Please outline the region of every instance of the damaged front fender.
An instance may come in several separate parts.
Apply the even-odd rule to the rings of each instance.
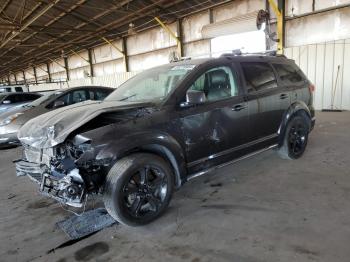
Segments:
[[[154,153],[159,155],[169,162],[174,171],[176,186],[179,187],[186,179],[186,173],[187,175],[185,156],[183,149],[176,139],[166,133],[150,131],[140,132],[126,137],[104,145],[98,152],[95,159],[100,161],[107,160],[113,163],[119,159],[129,154],[140,151]]]

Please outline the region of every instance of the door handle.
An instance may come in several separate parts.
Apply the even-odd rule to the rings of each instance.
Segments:
[[[280,97],[280,99],[285,99],[289,97],[289,95],[287,94],[281,94]]]
[[[240,111],[246,108],[246,106],[244,105],[239,104],[239,105],[234,106],[232,109],[232,111]]]

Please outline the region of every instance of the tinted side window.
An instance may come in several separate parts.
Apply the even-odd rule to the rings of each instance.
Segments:
[[[32,101],[37,99],[42,96],[39,96],[41,95],[36,94],[26,94],[24,97],[24,101]]]
[[[223,67],[218,67],[210,69],[198,78],[192,85],[189,90],[201,91],[205,94],[208,101],[215,101],[227,98],[238,95],[238,88],[234,77],[230,68],[225,66],[221,66]]]
[[[281,80],[284,84],[293,84],[298,83],[303,81],[304,79],[301,72],[300,71],[297,67],[294,67],[290,65],[282,64],[273,64],[273,65],[277,72]]]
[[[21,101],[19,96],[17,95],[10,95],[4,100],[7,100],[11,102],[12,103],[17,103]]]
[[[273,70],[269,64],[261,62],[243,62],[241,64],[246,81],[248,90],[248,92],[258,91],[265,90],[278,87],[277,86],[277,82]]]
[[[95,95],[94,91],[90,90],[88,91],[89,93],[89,99],[91,100],[95,100]]]
[[[88,96],[87,92],[84,90],[77,90],[72,93],[72,104],[78,103],[84,101],[88,100],[89,99]]]
[[[15,91],[18,92],[23,92],[23,88],[21,87],[15,87]]]
[[[95,93],[94,100],[104,100],[106,96],[107,97],[110,93],[110,92],[103,90],[96,90]]]
[[[65,106],[69,105],[69,99],[70,93],[68,93],[62,96],[55,100],[57,101],[61,101],[65,104],[62,105]],[[52,108],[55,102],[54,102],[50,104],[49,108]]]

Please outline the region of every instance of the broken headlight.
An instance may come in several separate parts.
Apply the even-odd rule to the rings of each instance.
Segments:
[[[91,140],[88,139],[80,135],[77,135],[69,144],[69,148],[72,156],[76,159],[79,159],[85,152],[90,151],[92,147],[91,144]]]

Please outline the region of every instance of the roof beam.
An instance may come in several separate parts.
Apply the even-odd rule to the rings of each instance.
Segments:
[[[112,29],[117,25],[119,26],[124,25],[129,23],[131,21],[127,19],[129,19],[133,17],[150,9],[152,9],[156,5],[161,4],[161,3],[167,1],[165,0],[158,0],[158,1],[131,14],[120,18],[99,28],[98,29],[95,33],[90,35],[90,36],[83,35],[72,40],[73,41],[77,41],[82,39],[87,40],[102,34],[103,33],[107,32]],[[62,45],[62,48],[68,45],[69,45],[70,40],[64,45]],[[43,46],[49,42],[49,41],[39,46],[39,48]],[[26,55],[32,52],[33,50],[29,51],[24,54]],[[96,19],[97,16],[96,16],[92,18],[92,20]],[[101,13],[98,17],[102,16],[102,14]],[[131,0],[128,0],[124,2],[128,2]],[[107,13],[112,12],[110,11],[106,12]],[[150,11],[147,12],[150,13]]]
[[[75,38],[70,41],[66,42],[63,44],[53,48],[44,51],[39,53],[36,53],[34,59],[32,55],[30,59],[27,59],[21,63],[26,64],[35,61],[35,63],[43,62],[47,61],[47,57],[44,56],[44,54],[49,53],[53,56],[53,52],[60,52],[61,48],[72,47],[72,43],[78,43],[81,41],[86,41],[90,39],[95,37],[95,38],[100,36],[112,29],[116,26],[121,26],[130,23],[133,19],[138,18],[141,13],[144,16],[148,16],[154,13],[154,6],[162,4],[169,0],[159,0],[151,5],[149,5],[119,19],[105,25],[97,30],[94,34],[86,35],[82,35],[81,37]],[[114,8],[99,14],[90,19],[95,20],[109,13],[113,12]],[[165,8],[168,8],[185,0],[176,0],[164,5]],[[118,3],[119,8],[133,0],[125,0],[121,3]],[[32,52],[38,48],[36,48],[23,53],[26,55]],[[20,58],[21,57],[17,57],[6,63],[8,64]],[[46,43],[38,47],[42,48],[49,43]],[[37,57],[44,57],[38,60]]]
[[[81,15],[79,12],[75,11],[76,12],[71,12],[68,14],[74,17],[81,22],[94,24],[94,25],[98,27],[102,26],[103,25],[94,21],[90,21],[90,19],[85,17],[86,16]],[[65,12],[66,10],[66,9],[59,6],[55,6],[54,8],[62,12]]]
[[[12,0],[7,0],[2,6],[1,8],[0,6],[0,14],[4,12],[9,5],[11,1]]]
[[[64,12],[63,12],[49,22],[44,25],[44,27],[47,27],[54,23],[56,23],[55,22],[74,10],[83,3],[87,1],[88,0],[81,0],[76,4],[74,4],[71,8]],[[30,39],[38,33],[39,32],[35,32],[31,34],[23,39],[22,42],[24,42]],[[38,5],[29,12],[26,17],[30,16],[42,3],[41,1]],[[15,48],[19,44],[16,44],[7,51],[0,55],[0,57],[1,57],[9,51]],[[42,28],[41,30],[43,30]]]
[[[35,15],[27,21],[24,24],[18,31],[13,31],[15,32],[11,35],[4,41],[0,44],[0,48],[1,48],[7,44],[10,41],[17,36],[24,30],[39,18],[55,5],[61,0],[54,0],[53,2],[49,4],[41,10]]]
[[[20,70],[30,62],[39,63],[47,62],[49,58],[60,57],[60,53],[62,49],[68,51],[70,48],[79,52],[80,48],[90,48],[102,43],[98,40],[103,36],[109,39],[113,35],[113,40],[126,34],[115,31],[120,28],[124,28],[128,23],[137,21],[141,18],[146,18],[150,16],[154,17],[156,10],[160,11],[159,15],[165,19],[167,15],[162,16],[162,12],[159,8],[160,5],[164,11],[180,2],[187,2],[183,0],[177,0],[173,1],[167,0],[162,1],[152,0],[148,0],[146,3],[150,6],[139,7],[136,11],[123,17],[115,16],[118,18],[106,25],[96,28],[96,31],[92,30],[84,30],[84,26],[92,24],[90,23],[80,23],[85,25],[79,25],[74,28],[61,28],[68,30],[61,35],[53,38],[45,42],[39,47],[36,44],[33,49],[28,50],[25,54],[30,54],[28,58],[24,58],[24,54],[15,58],[8,62],[6,64],[0,71],[0,75],[11,70]],[[98,14],[89,19],[94,22],[103,17],[118,11],[124,12],[120,5],[122,1],[113,1],[113,4],[118,5],[119,9],[113,7]],[[189,12],[181,9],[181,13],[177,12],[178,17],[182,17]],[[82,32],[80,36],[75,38],[70,32],[77,31]],[[148,28],[152,28],[156,27],[156,23],[153,23],[149,26],[143,26],[141,30]],[[43,27],[42,30],[51,30],[47,32],[52,32],[51,24]],[[209,7],[203,3],[202,10]],[[133,0],[126,0],[122,2],[130,3]],[[159,4],[157,5],[149,4],[151,1]],[[79,48],[77,48],[77,44],[81,44]],[[30,45],[27,45],[28,47],[33,44],[29,41]],[[214,4],[210,7],[218,5],[219,4]],[[50,12],[44,15],[49,16]],[[65,25],[64,21],[62,21],[62,25]],[[199,9],[192,12],[196,13]],[[227,1],[222,1],[221,4],[224,2],[229,2]],[[90,29],[94,27],[87,27]],[[140,22],[143,23],[144,19]],[[23,42],[19,42],[20,45]],[[14,61],[20,61],[20,63]],[[171,18],[170,15],[167,17]]]

